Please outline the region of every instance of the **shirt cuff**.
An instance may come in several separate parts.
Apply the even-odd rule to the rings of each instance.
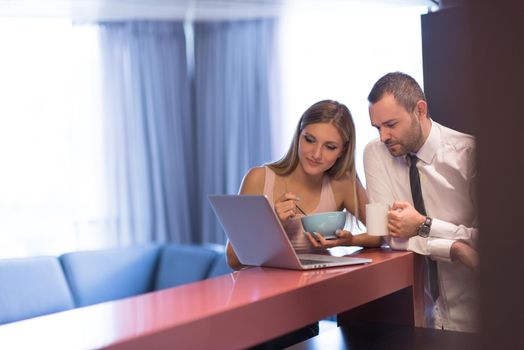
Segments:
[[[391,249],[396,250],[409,250],[408,244],[409,240],[410,239],[396,238],[395,238],[389,235],[385,236],[382,236],[386,244],[389,245]]]
[[[455,241],[448,239],[428,239],[427,246],[429,255],[437,260],[441,260],[451,262],[450,250],[452,245]]]
[[[429,236],[431,238],[443,238],[450,239],[454,238],[455,234],[456,234],[457,226],[453,224],[434,218],[433,218],[431,226],[431,228]]]

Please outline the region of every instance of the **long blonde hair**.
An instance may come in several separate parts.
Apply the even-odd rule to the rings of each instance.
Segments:
[[[308,125],[318,123],[330,123],[336,128],[342,137],[343,145],[343,154],[327,172],[330,177],[337,180],[346,174],[349,174],[353,184],[355,211],[354,217],[358,219],[356,222],[359,228],[358,220],[361,218],[358,207],[359,199],[357,188],[357,176],[355,168],[355,155],[356,135],[355,128],[351,113],[345,105],[333,100],[322,100],[309,107],[302,115],[298,123],[290,146],[285,156],[279,160],[266,165],[277,174],[283,176],[290,174],[297,166],[299,162],[298,151],[299,141],[302,130]]]
[[[354,159],[355,145],[355,126],[350,111],[345,105],[333,100],[324,100],[316,103],[309,107],[302,115],[297,126],[289,149],[284,157],[279,160],[268,165],[276,174],[284,176],[290,174],[297,166],[299,161],[298,152],[299,141],[302,130],[308,125],[318,123],[330,123],[336,128],[342,137],[343,145],[343,154],[327,172],[333,179],[338,179],[348,173],[354,176],[355,172],[355,163]]]

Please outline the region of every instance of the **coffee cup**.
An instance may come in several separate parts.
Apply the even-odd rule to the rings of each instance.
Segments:
[[[366,205],[366,222],[367,234],[375,236],[383,236],[389,234],[388,225],[388,215],[389,205],[382,203],[370,203]]]

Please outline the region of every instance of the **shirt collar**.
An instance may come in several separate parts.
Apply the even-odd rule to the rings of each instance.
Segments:
[[[430,164],[437,151],[440,144],[441,137],[440,136],[440,131],[435,122],[431,120],[430,132],[425,142],[416,154],[416,156],[426,164]]]

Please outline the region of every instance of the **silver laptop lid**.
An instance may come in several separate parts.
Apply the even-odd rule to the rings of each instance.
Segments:
[[[210,195],[209,200],[233,247],[241,263],[245,265],[275,267],[297,269],[312,269],[316,268],[369,263],[371,259],[352,257],[338,257],[326,255],[310,254],[303,254],[297,255],[288,237],[266,196],[242,195]]]
[[[282,267],[296,269],[302,269],[300,262],[280,222],[268,200],[265,196],[240,195],[209,195],[209,200],[241,263],[245,265]]]

